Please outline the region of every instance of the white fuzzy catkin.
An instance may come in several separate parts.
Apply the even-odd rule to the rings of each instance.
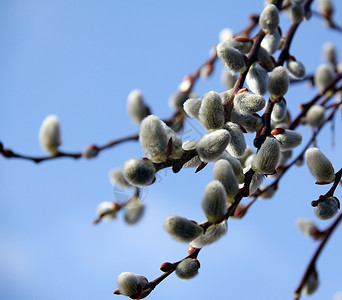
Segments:
[[[190,243],[193,247],[197,248],[201,248],[205,246],[207,246],[217,241],[223,236],[227,233],[228,228],[227,223],[228,222],[224,221],[218,224],[213,224],[208,227],[204,233],[200,235]]]
[[[266,69],[266,70],[270,71],[274,69],[275,65],[275,63],[271,56],[266,49],[261,46],[260,47],[258,51],[258,61],[261,62]]]
[[[271,120],[274,122],[280,122],[285,118],[287,111],[287,105],[285,100],[283,99],[280,101],[275,103],[272,110],[271,116]]]
[[[231,89],[229,89],[223,92],[222,92],[219,94],[221,98],[222,104],[224,104],[229,101],[229,100],[233,94],[234,90],[233,88]]]
[[[273,55],[278,49],[280,44],[281,38],[281,36],[279,28],[272,34],[266,34],[261,43],[261,47],[262,47],[271,55]]]
[[[145,103],[142,93],[140,90],[135,89],[130,92],[127,99],[127,108],[129,115],[133,122],[138,123],[140,123],[145,117],[149,115],[149,110]]]
[[[139,140],[143,148],[143,150],[146,156],[153,161],[158,162],[164,162],[167,158],[168,144],[169,140],[164,126],[162,121],[158,117],[151,115],[144,119],[141,123],[139,133]]]
[[[133,196],[127,203],[125,206],[124,219],[127,224],[134,224],[138,222],[142,217],[144,210],[145,207],[144,203],[140,200],[138,196]]]
[[[234,123],[236,123],[242,126],[246,131],[250,133],[255,132],[262,128],[263,126],[263,121],[261,117],[257,114],[256,113],[252,114],[242,114],[238,112],[234,109],[232,109],[231,114],[230,120]]]
[[[172,147],[171,152],[169,155],[170,158],[177,159],[181,157],[184,151],[183,152],[182,143],[182,138],[176,134],[177,133],[163,122],[162,123],[162,124],[166,133],[168,142],[169,142],[171,138],[172,142]]]
[[[183,106],[184,110],[188,116],[193,117],[191,118],[199,119],[199,112],[202,102],[202,98],[190,98],[184,102]]]
[[[96,213],[98,217],[101,217],[101,220],[108,221],[115,219],[117,211],[117,206],[114,202],[104,201],[99,204],[97,208]]]
[[[203,233],[203,228],[188,219],[173,215],[169,215],[164,221],[163,226],[166,232],[168,232],[171,236],[174,239],[181,242],[188,243],[195,239],[200,235]]]
[[[224,124],[224,112],[222,104],[222,100],[220,96],[217,92],[213,91],[208,91],[203,97],[200,109],[199,110],[199,120],[202,126],[209,131],[209,130],[213,130],[221,128]]]
[[[305,13],[303,6],[300,4],[292,4],[290,8],[290,17],[293,23],[298,23],[302,21],[304,17]]]
[[[233,74],[235,74],[241,71],[244,71],[246,67],[246,64],[244,56],[240,51],[232,47],[228,46],[227,46],[226,42],[222,42],[218,44],[216,48],[218,57],[220,58],[226,69],[232,73]]]
[[[300,80],[304,78],[306,74],[306,70],[304,64],[298,61],[288,60],[286,63],[286,67],[290,76],[291,77],[295,79]]]
[[[120,169],[112,169],[109,173],[109,180],[111,184],[115,186],[124,190],[128,188],[132,188],[132,186],[126,179],[123,174],[122,169],[118,168]]]
[[[241,157],[244,153],[246,149],[246,142],[243,134],[240,128],[237,124],[231,122],[227,122],[225,125],[225,129],[228,130],[231,138],[229,143],[226,149],[231,155],[237,158]]]
[[[204,191],[204,194],[202,198],[201,206],[209,222],[214,223],[225,215],[227,208],[227,195],[224,186],[219,180],[214,180],[208,183]],[[229,162],[224,161],[227,163]]]
[[[277,28],[279,24],[279,14],[278,10],[276,6],[272,4],[270,4],[265,7],[260,16],[259,21],[259,25],[262,30],[266,33],[274,33]]]
[[[219,33],[219,40],[220,42],[224,42],[224,41],[232,39],[234,37],[234,33],[233,33],[232,29],[228,28],[223,28]]]
[[[280,158],[279,165],[281,166],[285,166],[288,161],[291,157],[292,155],[292,151],[290,150],[285,150],[280,152]]]
[[[213,174],[212,176],[214,181],[219,181],[223,185],[228,198],[228,200],[233,200],[235,196],[239,189],[239,188],[236,176],[234,173],[232,165],[226,160],[225,159],[221,159],[217,161],[214,163]]]
[[[340,207],[339,201],[338,201],[336,197],[328,197],[319,201],[317,206],[314,208],[314,212],[317,218],[322,220],[326,220],[330,219],[336,215]]]
[[[239,183],[243,183],[245,178],[244,174],[243,173],[243,168],[241,163],[239,159],[236,158],[231,155],[226,151],[223,151],[218,160],[222,159],[228,161],[230,164],[238,182]]]
[[[326,64],[322,64],[317,67],[317,68],[314,75],[314,83],[318,90],[321,92],[327,87],[329,83],[334,77],[334,72],[331,66]]]
[[[123,272],[118,276],[117,281],[117,285],[119,290],[121,294],[132,298],[133,299],[138,299],[142,292],[144,287],[148,284],[148,282],[146,278],[140,275],[129,272]]]
[[[254,63],[250,68],[247,74],[246,78],[246,82],[249,88],[254,94],[261,95],[265,95],[267,91],[269,77],[267,71],[257,63]]]
[[[279,162],[280,158],[280,145],[278,141],[276,139],[272,138],[267,138],[261,146],[254,159],[252,163],[252,167],[255,172],[261,174],[270,174],[274,172]]]
[[[188,99],[188,94],[183,92],[180,90],[171,95],[169,99],[169,106],[174,109],[177,110],[183,110],[183,106],[184,102]],[[185,82],[187,83],[186,80]]]
[[[240,52],[245,54],[249,52],[250,51],[253,44],[251,40],[247,39],[242,41],[241,39],[230,39],[221,44],[226,48],[233,48],[240,51]]]
[[[336,48],[334,44],[330,42],[329,42],[323,45],[323,56],[324,60],[334,66],[335,66],[338,60],[337,59],[337,53]]]
[[[58,152],[58,146],[60,146],[61,142],[60,123],[58,117],[54,115],[48,115],[44,120],[40,128],[39,137],[41,147],[52,155],[56,155]]]
[[[316,271],[312,272],[311,272],[307,280],[303,286],[301,290],[301,293],[306,296],[310,296],[311,295],[318,289],[319,285],[319,281],[318,276]]]
[[[246,166],[246,161],[250,156],[254,154],[254,153],[251,147],[249,146],[247,146],[245,151],[243,155],[244,156],[239,157],[238,159],[240,162],[242,166],[242,167],[246,167],[247,165]]]
[[[274,68],[269,78],[268,86],[268,90],[270,94],[271,98],[271,100],[276,100],[276,99],[284,96],[288,90],[289,86],[289,81],[288,74],[287,70],[283,67],[281,66],[277,66],[279,67]]]
[[[305,153],[305,160],[310,172],[315,179],[319,182],[327,182],[329,183],[334,181],[335,177],[335,173],[334,168],[332,164],[328,158],[322,153],[320,149],[316,148],[309,148]]]
[[[224,151],[231,139],[230,135],[228,131],[224,129],[219,129],[209,134],[205,135],[198,141],[196,149],[202,161],[207,162],[213,161],[217,159],[223,151]]]
[[[273,134],[274,138],[280,143],[280,148],[282,151],[289,150],[293,149],[300,145],[302,141],[302,135],[298,132],[292,130],[286,129],[285,130],[285,131],[281,133],[277,134]]]
[[[134,186],[140,187],[144,187],[151,184],[154,178],[155,174],[155,169],[152,162],[148,160],[131,159],[127,161],[126,162],[123,167],[123,172],[124,176],[129,183]]]
[[[251,93],[247,91],[245,91],[235,95],[234,100],[234,108],[239,112],[243,114],[250,114],[255,113],[261,110],[265,107],[266,102],[263,96]]]
[[[318,6],[320,10],[323,14],[326,13],[332,12],[333,10],[334,9],[332,0],[319,0],[318,2]]]
[[[311,238],[315,236],[315,232],[317,231],[317,227],[316,226],[311,220],[302,218],[298,218],[300,219],[297,219],[296,224],[300,232],[305,236]]]
[[[325,109],[323,106],[319,105],[314,105],[310,107],[305,116],[305,120],[308,125],[312,127],[318,127],[324,122],[325,118]]]
[[[198,273],[198,269],[200,268],[200,264],[198,260],[197,259],[189,258],[185,258],[187,259],[183,259],[177,266],[175,270],[175,275],[181,279],[188,280],[194,278]]]

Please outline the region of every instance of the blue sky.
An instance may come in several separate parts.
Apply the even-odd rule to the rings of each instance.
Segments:
[[[80,151],[92,142],[101,145],[110,140],[135,133],[139,128],[130,122],[126,111],[126,98],[131,89],[141,89],[154,114],[165,119],[173,113],[168,104],[168,98],[175,91],[185,75],[193,71],[206,60],[211,47],[217,43],[220,29],[228,27],[237,32],[247,25],[247,15],[262,11],[263,1],[145,1],[88,1],[5,0],[0,2],[0,55],[1,141],[8,147],[20,153],[39,156],[44,154],[38,142],[38,133],[42,121],[48,114],[56,114],[61,122],[63,143],[60,150]],[[0,299],[124,299],[112,294],[116,287],[116,276],[124,270],[139,273],[151,280],[160,275],[159,266],[166,261],[176,261],[186,256],[187,246],[173,241],[161,227],[166,215],[175,214],[202,222],[205,217],[199,205],[205,185],[211,180],[211,166],[196,174],[190,169],[173,175],[170,170],[161,172],[157,183],[145,190],[146,213],[142,221],[134,226],[125,225],[120,214],[115,222],[92,225],[97,205],[103,201],[115,201],[114,191],[108,179],[108,172],[133,157],[143,157],[139,143],[130,142],[102,153],[92,161],[60,159],[37,165],[29,161],[1,158],[0,245]],[[292,169],[281,182],[279,190],[273,200],[258,200],[243,220],[230,220],[228,234],[217,243],[201,251],[199,258],[201,264],[200,275],[191,281],[183,281],[172,275],[151,294],[149,299],[264,299],[290,299],[317,244],[300,235],[295,226],[296,217],[315,218],[309,202],[327,191],[328,187],[316,186],[306,167]],[[317,17],[300,25],[291,50],[295,57],[304,63],[309,74],[322,62],[321,47],[324,42],[333,41],[341,54],[341,34],[328,30]],[[321,287],[310,299],[332,299],[335,293],[342,290],[341,262],[338,258],[342,247],[342,229],[338,228],[318,262]],[[336,119],[336,147],[331,150],[329,125],[319,137],[318,144],[338,169],[342,166],[339,115]],[[294,116],[300,103],[308,100],[317,92],[302,83],[288,93],[286,98]],[[222,67],[220,61],[211,79],[199,81],[194,90],[201,95],[210,90],[221,91],[225,89],[219,80]],[[190,120],[185,133],[197,138],[204,132],[196,121]],[[336,0],[336,20],[342,20],[342,3]],[[284,33],[290,25],[285,15],[280,21]],[[309,130],[304,127],[301,131],[307,138]],[[323,227],[331,223],[314,221]]]

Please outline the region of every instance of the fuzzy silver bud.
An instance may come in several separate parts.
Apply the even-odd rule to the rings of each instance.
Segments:
[[[261,47],[262,47],[271,55],[273,55],[279,48],[279,47],[281,40],[281,36],[279,28],[272,34],[266,34],[261,43]]]
[[[226,160],[225,159],[221,159],[217,161],[216,161],[214,165],[213,172],[213,182],[218,181],[222,184],[224,188],[226,193],[226,197],[225,201],[227,201],[227,196],[229,200],[233,200],[239,189],[239,188],[236,176],[234,173],[232,165]]]
[[[301,290],[301,293],[306,296],[310,296],[311,295],[318,289],[319,285],[319,281],[317,272],[314,270],[315,271],[311,272],[307,280],[303,286]]]
[[[250,114],[255,113],[263,109],[265,106],[266,101],[265,100],[261,95],[254,94],[247,91],[243,91],[245,92],[238,93],[235,95],[234,100],[234,108],[239,112],[243,114]]]
[[[276,139],[272,138],[267,138],[261,146],[254,159],[252,163],[252,167],[255,172],[261,174],[270,174],[274,172],[279,162],[280,158],[280,145],[278,141]]]
[[[224,129],[219,129],[209,134],[205,135],[198,141],[196,149],[202,161],[207,162],[216,160],[225,149],[230,141],[231,139],[230,135],[228,131]]]
[[[199,112],[202,102],[202,98],[190,98],[184,102],[183,107],[184,110],[187,115],[193,118],[198,119],[199,119]]]
[[[277,129],[271,131],[271,133],[274,137],[280,144],[280,149],[283,151],[290,150],[295,148],[301,144],[302,140],[302,135],[298,132],[291,130],[287,129],[281,130],[283,132],[279,133],[278,134]]]
[[[205,189],[201,204],[202,209],[204,212],[209,222],[214,223],[225,215],[227,208],[227,195],[224,187],[222,183],[218,180],[214,180],[207,184]]]
[[[317,67],[317,68],[314,75],[314,83],[318,90],[321,92],[327,87],[329,83],[335,77],[334,72],[331,66],[326,64],[322,64]]]
[[[216,91],[211,91],[206,93],[203,97],[201,106],[199,110],[199,120],[201,124],[205,129],[209,130],[213,130],[221,128],[224,124],[224,112],[220,95]]]
[[[219,57],[227,70],[233,74],[235,74],[241,71],[244,71],[246,67],[246,64],[244,56],[240,51],[232,47],[228,46],[227,46],[226,42],[222,42],[217,45],[217,53],[218,57]]]
[[[183,259],[177,266],[175,270],[175,275],[181,279],[188,280],[194,278],[198,273],[198,269],[200,268],[200,264],[198,260],[197,259],[189,258],[185,258],[187,259]]]
[[[319,182],[325,182],[329,183],[334,181],[335,179],[335,173],[334,168],[332,164],[328,158],[322,153],[320,149],[316,148],[309,148],[305,153],[305,160],[310,172],[315,179]]]
[[[163,226],[166,232],[168,232],[171,236],[174,239],[181,242],[188,243],[195,239],[203,233],[203,228],[188,219],[173,215],[167,217],[164,221]]]
[[[302,218],[298,218],[300,219],[297,219],[296,224],[300,232],[305,236],[310,238],[314,237],[317,231],[317,227],[316,226],[311,220]]]
[[[223,159],[224,160],[228,161],[231,166],[234,173],[238,182],[239,183],[243,183],[245,178],[244,174],[243,173],[243,169],[241,164],[239,160],[231,155],[226,151],[224,151],[220,156],[218,159],[219,160]]]
[[[232,29],[228,28],[223,28],[219,33],[219,41],[222,42],[232,39],[234,37],[234,33],[233,33]]]
[[[52,156],[57,154],[58,152],[58,147],[60,146],[61,142],[60,123],[58,117],[54,115],[48,115],[44,120],[40,128],[39,137],[41,147],[46,151],[49,152]]]
[[[265,7],[260,16],[259,21],[259,25],[262,30],[266,33],[274,33],[277,28],[279,24],[279,14],[278,10],[276,6],[272,4],[270,4]]]
[[[262,128],[263,126],[263,119],[257,114],[256,113],[252,114],[242,114],[238,112],[234,109],[233,108],[231,112],[231,116],[230,120],[234,123],[236,123],[242,126],[246,131],[250,133],[255,132]]]
[[[304,64],[298,61],[288,60],[286,63],[286,67],[290,76],[291,77],[295,79],[300,80],[304,78],[306,74],[306,72]]]
[[[142,91],[135,89],[137,90],[132,90],[129,94],[127,100],[127,107],[128,113],[132,121],[136,123],[140,123],[145,117],[149,115],[150,112],[149,109],[145,103],[143,96],[141,92]]]
[[[332,218],[337,214],[339,209],[340,209],[340,205],[339,200],[335,197],[327,197],[319,200],[317,205],[314,209],[314,212],[317,218],[323,220],[327,220]]]
[[[139,187],[144,187],[151,184],[153,182],[155,174],[155,169],[152,162],[148,160],[131,159],[127,161],[126,162],[123,167],[123,174],[126,179],[131,185]]]
[[[246,82],[251,91],[255,94],[260,95],[265,95],[267,91],[269,77],[267,71],[257,63],[254,63],[250,68],[247,74],[246,78]]]
[[[125,206],[124,219],[126,223],[131,225],[136,223],[142,218],[144,211],[145,207],[144,203],[140,200],[138,196],[133,196],[127,203]]]
[[[336,65],[338,60],[337,57],[337,53],[336,48],[334,44],[330,42],[329,42],[325,44],[324,43],[323,50],[323,56],[324,60],[334,66]]]
[[[231,122],[227,122],[225,125],[225,129],[229,132],[231,138],[229,143],[226,149],[231,155],[237,158],[241,157],[244,153],[247,147],[245,139],[243,133],[240,128],[237,124]]]
[[[323,106],[319,105],[314,105],[310,107],[305,116],[305,118],[306,124],[307,124],[312,127],[318,127],[324,122],[325,118],[325,109]]]
[[[285,100],[283,98],[281,101],[274,103],[274,104],[271,115],[271,120],[274,122],[281,122],[285,118],[287,111],[287,105]]]
[[[139,298],[144,288],[148,283],[147,279],[144,277],[140,275],[129,272],[123,272],[118,276],[117,281],[117,285],[119,290],[121,294],[129,297],[133,299],[135,299]]]
[[[263,63],[262,64],[266,69],[266,70],[270,71],[274,69],[275,67],[275,63],[273,58],[272,60],[272,57],[268,52],[266,49],[261,46],[258,51],[258,59],[259,63]]]
[[[109,173],[109,180],[111,184],[119,188],[123,189],[132,188],[132,186],[126,179],[123,174],[122,169],[118,168],[120,169],[112,169]]]
[[[299,4],[292,4],[290,8],[290,17],[293,23],[298,23],[302,21],[304,17],[305,13],[303,6]]]
[[[169,101],[169,106],[174,109],[178,111],[178,110],[182,111],[183,110],[183,106],[184,102],[188,99],[188,94],[181,91],[177,91],[170,96]]]
[[[208,227],[205,232],[200,235],[190,243],[193,247],[197,248],[201,248],[205,246],[207,246],[217,241],[223,236],[227,233],[228,228],[227,223],[228,222],[224,221],[218,224],[213,224]]]
[[[289,81],[288,74],[285,68],[281,66],[277,66],[279,67],[274,68],[270,76],[268,84],[268,90],[270,94],[271,98],[271,100],[276,100],[276,99],[284,96],[288,90],[289,86]]]
[[[104,201],[99,204],[96,211],[96,215],[104,221],[111,221],[111,220],[115,219],[118,209],[118,205],[117,205],[113,202],[108,201]]]
[[[237,76],[234,74],[232,74],[225,69],[227,68],[223,68],[221,74],[221,81],[223,85],[224,86],[229,89],[234,87],[235,83],[237,79]]]

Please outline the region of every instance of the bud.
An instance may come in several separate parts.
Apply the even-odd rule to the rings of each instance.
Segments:
[[[129,297],[132,299],[138,299],[141,295],[145,286],[149,283],[148,282],[146,278],[140,275],[129,272],[123,272],[118,276],[117,280],[117,284],[119,291],[121,294]]]
[[[298,23],[302,21],[304,17],[305,14],[303,6],[300,4],[292,4],[290,8],[290,17],[293,23]]]
[[[253,173],[252,179],[250,183],[249,190],[249,195],[250,195],[256,192],[257,190],[261,185],[263,181],[264,177],[264,175],[256,173],[254,175]]]
[[[325,118],[325,109],[323,106],[319,105],[314,105],[310,107],[305,116],[305,120],[308,125],[312,127],[319,127],[324,122]]]
[[[305,67],[302,62],[291,60],[287,60],[286,65],[286,67],[290,76],[295,79],[300,80],[304,78],[306,73]]]
[[[201,205],[204,212],[209,222],[213,223],[215,222],[224,216],[227,210],[227,195],[224,187],[220,181],[215,180],[209,183],[208,183],[205,189]]]
[[[218,181],[223,184],[225,191],[226,192],[229,200],[233,200],[235,196],[239,189],[237,179],[233,171],[232,165],[226,160],[225,159],[221,159],[217,161],[216,161],[214,165],[213,174],[213,180]],[[227,199],[226,197],[225,201],[226,203]]]
[[[317,218],[323,220],[327,220],[333,218],[337,213],[340,208],[340,205],[339,200],[335,197],[327,197],[325,198],[321,198],[318,202],[317,206],[314,208],[314,212]]]
[[[141,91],[136,89],[137,90],[132,90],[129,94],[127,100],[127,108],[129,115],[133,122],[138,123],[140,123],[144,118],[150,114],[149,108],[146,105],[142,94]]]
[[[275,194],[277,190],[278,189],[276,183],[274,186],[274,184],[269,186],[262,189],[261,188],[262,192],[259,197],[262,199],[271,199]]]
[[[318,230],[316,226],[311,220],[307,219],[299,218],[301,219],[297,219],[296,224],[300,232],[305,236],[311,238],[315,237]]]
[[[181,279],[188,280],[194,278],[198,273],[198,269],[200,268],[200,264],[198,260],[197,259],[189,258],[185,258],[187,259],[183,259],[177,266],[175,270],[175,274]]]
[[[224,114],[221,97],[216,91],[211,91],[206,93],[203,97],[201,106],[199,110],[199,120],[201,124],[205,129],[209,130],[213,130],[221,128],[224,124]]]
[[[234,39],[230,39],[221,44],[226,48],[233,48],[244,54],[248,53],[250,51],[253,44],[253,40],[246,38],[236,38]]]
[[[188,99],[188,93],[182,92],[183,91],[178,91],[176,92],[170,96],[169,101],[169,105],[170,107],[175,109],[176,110],[183,110],[183,106],[184,102]]]
[[[92,144],[88,146],[82,151],[82,157],[86,159],[90,159],[95,157],[97,156],[99,152],[99,148],[96,145]]]
[[[50,116],[46,117],[42,124],[40,128],[39,137],[41,147],[46,151],[50,153],[50,155],[55,156],[58,152],[58,147],[61,143],[60,125],[59,120],[56,115],[48,115]]]
[[[132,188],[132,186],[126,179],[123,174],[122,169],[112,169],[109,173],[109,180],[111,184],[122,189],[131,188]]]
[[[220,129],[213,132],[209,134],[205,135],[198,141],[197,146],[197,151],[202,161],[206,162],[213,161],[218,158],[223,151],[224,151],[228,144],[231,139],[230,135],[228,131],[224,129]]]
[[[221,81],[224,86],[229,89],[234,87],[235,83],[237,79],[236,75],[229,72],[224,68],[223,67],[221,74]]]
[[[229,89],[219,94],[221,98],[222,104],[224,104],[229,101],[229,100],[233,94],[234,90],[233,88],[231,89]]]
[[[267,91],[269,77],[267,71],[257,63],[254,63],[250,68],[247,74],[246,81],[250,89],[254,94],[261,95],[265,95]]]
[[[291,157],[292,155],[292,151],[290,150],[285,150],[280,152],[280,159],[278,167],[279,166],[285,166],[288,161]]]
[[[171,215],[166,218],[163,225],[165,230],[171,235],[171,237],[178,241],[186,243],[188,243],[194,239],[195,239],[203,233],[203,228],[193,222],[188,220],[188,219],[173,215]]]
[[[311,295],[317,290],[319,286],[319,282],[318,275],[315,269],[310,274],[307,280],[303,286],[301,292],[303,295],[307,296]]]
[[[224,42],[225,41],[233,38],[234,36],[234,35],[233,31],[229,28],[223,28],[219,33],[219,40],[220,42]]]
[[[278,141],[276,139],[272,138],[267,138],[261,146],[254,159],[252,163],[252,167],[254,171],[260,174],[270,174],[274,172],[279,162],[280,158],[280,145]]]
[[[102,220],[107,221],[111,221],[111,220],[115,219],[119,206],[115,203],[114,202],[104,201],[99,204],[96,211],[97,216]]]
[[[318,6],[320,10],[321,13],[325,16],[330,17],[330,16],[334,9],[333,5],[332,0],[319,0],[318,2]]]
[[[335,172],[332,164],[328,158],[317,148],[309,148],[305,153],[305,159],[310,172],[313,176],[318,182],[325,182],[329,183],[334,181],[335,179]]]
[[[145,206],[143,202],[139,199],[139,197],[135,195],[126,203],[125,208],[124,219],[127,224],[134,224],[138,222],[141,218],[143,214]]]
[[[217,54],[218,56],[221,60],[227,70],[233,74],[235,74],[241,71],[244,71],[246,67],[246,64],[244,55],[238,50],[232,47],[226,46],[226,42],[222,42],[217,45]]]
[[[259,25],[262,30],[266,33],[274,33],[276,30],[279,24],[279,15],[278,10],[276,6],[272,4],[270,4],[265,7],[260,16],[259,21]]]
[[[318,90],[321,92],[327,87],[330,82],[334,77],[334,72],[330,65],[324,64],[322,64],[317,67],[317,68],[314,75],[314,83]]]
[[[265,106],[266,101],[265,100],[261,95],[257,95],[246,91],[239,93],[235,95],[234,100],[234,108],[239,112],[243,114],[251,114],[259,111],[263,109]]]
[[[258,51],[258,60],[259,62],[265,69],[269,71],[273,70],[275,66],[275,62],[273,58],[267,51],[267,50],[262,47],[260,47]]]
[[[278,27],[273,34],[266,34],[261,43],[261,47],[262,47],[271,55],[273,55],[279,48],[280,43],[281,39],[281,33],[279,27]]]
[[[184,110],[188,116],[193,117],[191,118],[199,119],[199,111],[202,103],[202,99],[200,98],[190,98],[184,102],[183,106]]]
[[[155,169],[152,162],[148,160],[131,159],[127,161],[126,162],[123,167],[123,172],[124,176],[128,182],[132,185],[139,187],[143,187],[149,185],[153,182],[155,174]]]
[[[329,43],[324,44],[323,49],[323,56],[324,60],[334,66],[336,65],[338,60],[337,59],[337,53],[336,48],[334,44],[329,42]]]
[[[205,246],[209,245],[219,240],[222,236],[226,234],[228,229],[227,223],[228,222],[224,221],[218,224],[213,224],[208,227],[205,232],[192,241],[191,240],[191,245],[196,248],[201,248]]]
[[[287,105],[285,100],[283,99],[282,99],[278,102],[274,103],[274,104],[271,115],[271,120],[274,122],[281,122],[285,118],[287,111]]]
[[[222,159],[228,161],[235,175],[238,182],[239,183],[243,183],[245,177],[243,173],[243,169],[241,164],[239,160],[231,155],[226,151],[224,151],[220,156],[218,159],[218,160]]]
[[[289,85],[289,81],[288,74],[285,68],[281,66],[277,66],[279,67],[274,68],[270,76],[268,84],[268,90],[270,94],[271,98],[271,100],[275,100],[278,98],[283,97],[286,93],[288,89]]]
[[[229,143],[226,149],[229,153],[230,154],[235,157],[241,157],[244,153],[246,149],[246,144],[244,136],[240,128],[237,124],[231,122],[227,122],[225,125],[225,129],[229,132],[231,138]]]
[[[281,133],[277,133],[276,130],[272,130],[271,134],[273,135],[275,139],[279,142],[280,146],[281,151],[290,150],[300,145],[302,141],[302,135],[298,132],[292,130],[286,129]]]
[[[256,113],[252,114],[241,114],[234,109],[231,111],[231,115],[230,120],[234,123],[236,123],[242,126],[246,131],[251,133],[257,131],[263,127],[263,121],[261,117],[257,114]]]
[[[242,156],[238,158],[242,166],[245,167],[247,166],[246,162],[247,158],[254,154],[253,150],[252,149],[250,146],[247,146],[245,151],[243,155],[244,156]]]

